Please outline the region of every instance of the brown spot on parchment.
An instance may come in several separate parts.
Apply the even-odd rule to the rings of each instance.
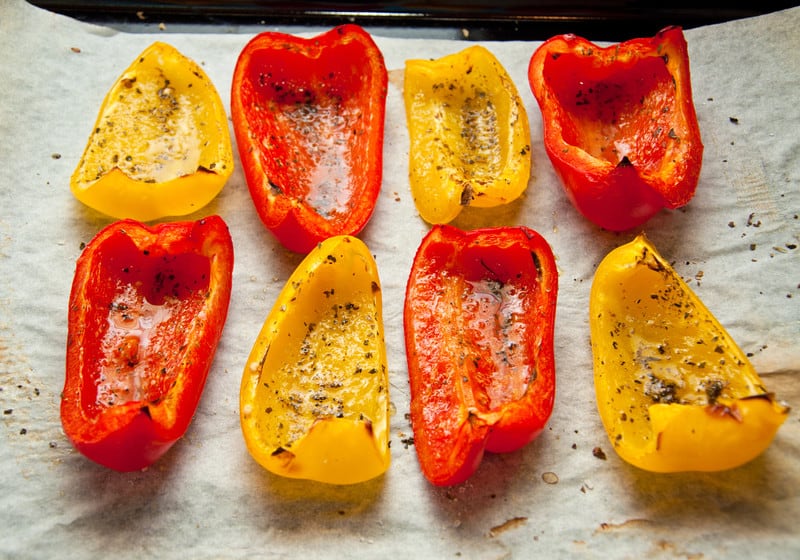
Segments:
[[[527,521],[527,517],[514,517],[498,525],[491,528],[489,532],[489,537],[494,537],[508,530],[513,529],[522,525]]]
[[[557,484],[559,480],[557,474],[553,472],[549,471],[548,472],[544,472],[542,475],[542,479],[545,483],[550,484]]]
[[[695,553],[683,551],[678,549],[675,544],[666,540],[662,539],[655,542],[653,548],[652,546],[654,556],[663,553],[670,553],[672,556],[684,558],[687,560],[700,560],[704,557],[703,553]]]
[[[604,533],[640,527],[649,527],[653,522],[644,518],[633,518],[622,522],[623,523],[609,523],[603,522],[595,532],[595,534],[600,533]]]

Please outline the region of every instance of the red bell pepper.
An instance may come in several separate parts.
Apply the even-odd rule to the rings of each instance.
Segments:
[[[106,227],[89,242],[78,259],[69,302],[65,384],[61,404],[61,419],[65,434],[82,454],[100,464],[119,471],[137,470],[151,465],[184,434],[197,407],[227,315],[232,283],[233,249],[227,226],[219,216],[211,216],[195,222],[164,223],[150,228],[134,220],[121,220]]]
[[[554,256],[544,237],[525,227],[484,228],[467,232],[441,224],[432,228],[418,248],[407,284],[404,309],[404,329],[411,395],[410,412],[416,450],[423,474],[433,485],[455,485],[469,478],[477,468],[485,452],[510,452],[528,444],[542,431],[552,411],[555,391],[554,326],[558,281]]]
[[[250,194],[261,219],[286,248],[305,254],[323,240],[334,235],[355,235],[361,231],[372,215],[381,186],[387,74],[383,56],[368,33],[355,24],[340,26],[311,39],[273,32],[260,33],[246,45],[239,55],[232,80],[231,107],[234,130]]]
[[[663,208],[675,209],[688,203],[696,191],[702,160],[703,148],[692,96],[687,45],[680,27],[668,27],[651,38],[635,39],[602,48],[576,35],[560,35],[547,40],[532,55],[528,72],[530,86],[542,112],[544,131],[544,145],[572,203],[588,219],[606,229],[620,231],[638,227]]]

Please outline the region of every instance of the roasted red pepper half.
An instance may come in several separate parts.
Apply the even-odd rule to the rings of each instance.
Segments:
[[[286,248],[305,254],[324,239],[337,235],[355,235],[361,231],[373,213],[382,182],[385,106],[387,91],[387,72],[382,54],[368,33],[356,25],[346,24],[310,39],[274,32],[264,32],[252,39],[240,53],[232,79],[231,108],[234,130],[248,187],[260,218]]]
[[[663,208],[674,209],[686,205],[694,195],[700,172],[703,150],[692,94],[687,44],[680,27],[667,27],[651,38],[639,38],[602,48],[576,35],[562,35],[551,38],[537,49],[530,60],[528,73],[531,89],[542,111],[545,149],[572,203],[584,216],[601,227],[615,231],[627,230],[643,224]]]
[[[78,450],[92,461],[119,471],[139,470],[152,464],[185,433],[197,407],[226,319],[232,284],[233,247],[226,223],[218,216],[212,216],[193,222],[162,223],[151,228],[131,219],[115,222],[98,233],[86,246],[78,259],[69,301],[65,383],[61,403],[61,418],[64,432]]]
[[[558,284],[557,271],[552,251],[544,238],[527,227],[485,228],[466,232],[447,225],[433,226],[418,248],[407,284],[404,308],[404,329],[411,395],[410,413],[417,455],[424,475],[433,485],[455,485],[468,479],[478,467],[485,452],[510,452],[528,444],[542,431],[551,413],[555,395],[554,326]]]

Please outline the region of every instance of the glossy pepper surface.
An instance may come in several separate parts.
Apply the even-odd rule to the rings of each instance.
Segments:
[[[104,99],[94,128],[82,157],[69,183],[74,196],[89,207],[114,217],[149,221],[168,216],[182,216],[201,209],[217,196],[233,171],[233,156],[226,113],[216,89],[201,67],[168,44],[156,42],[144,51],[116,81]]]
[[[673,209],[686,205],[694,195],[700,173],[703,150],[692,94],[687,45],[680,27],[668,27],[651,38],[635,39],[603,48],[575,35],[556,36],[542,44],[531,57],[528,71],[530,86],[542,112],[545,149],[573,205],[588,219],[606,229],[620,231],[640,226],[663,208]]]
[[[484,47],[476,45],[436,60],[406,60],[403,90],[410,144],[409,161],[410,186],[417,210],[423,219],[431,224],[450,223],[466,206],[491,207],[508,203],[518,198],[526,189],[531,171],[530,132],[527,114],[516,87],[499,60]]]
[[[553,342],[557,289],[557,272],[551,248],[537,232],[524,227],[488,228],[464,232],[449,225],[434,226],[423,240],[414,259],[405,296],[404,327],[411,396],[410,412],[417,454],[423,474],[434,485],[452,485],[465,481],[477,468],[485,452],[509,452],[526,445],[542,431],[552,411],[555,391],[555,367]]]
[[[368,33],[358,26],[347,24],[310,39],[266,31],[252,39],[239,54],[233,77],[231,95],[231,108],[236,138],[250,194],[261,219],[286,248],[305,254],[324,239],[337,235],[354,235],[361,231],[373,213],[382,182],[385,105],[387,92],[387,73],[382,54]]]
[[[643,469],[656,472],[717,471],[736,467],[753,459],[766,449],[788,414],[788,408],[777,402],[767,390],[746,356],[714,316],[644,236],[639,237],[609,253],[597,268],[590,295],[590,322],[596,396],[601,418],[615,451],[626,461]]]
[[[226,224],[216,215],[194,222],[164,223],[151,228],[129,219],[111,224],[97,234],[84,249],[78,259],[69,302],[65,384],[61,404],[61,419],[65,434],[82,454],[98,463],[122,472],[146,468],[164,454],[186,431],[199,402],[226,319],[231,289],[233,248]]]
[[[376,265],[366,245],[354,236],[336,236],[325,241],[309,253],[288,280],[266,320],[252,349],[243,373],[240,397],[240,418],[245,442],[252,457],[269,471],[285,477],[307,479],[332,484],[355,484],[377,477],[389,468],[389,386],[383,326],[381,288]]]

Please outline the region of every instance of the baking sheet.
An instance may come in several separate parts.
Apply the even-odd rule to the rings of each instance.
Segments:
[[[279,478],[263,470],[247,453],[239,428],[238,390],[247,354],[276,296],[301,257],[284,250],[258,221],[239,166],[217,200],[190,219],[217,212],[229,223],[237,254],[229,318],[199,408],[187,434],[154,467],[125,475],[95,465],[73,450],[60,428],[59,403],[64,373],[67,302],[75,261],[83,244],[111,220],[79,204],[68,187],[105,93],[124,68],[154,40],[165,40],[202,65],[228,105],[231,72],[249,33],[123,33],[58,16],[15,0],[0,6],[0,334],[0,556],[17,558],[156,557],[233,558],[246,557],[452,557],[719,558],[788,557],[800,555],[800,417],[793,411],[766,453],[746,466],[724,473],[655,475],[631,467],[614,455],[595,409],[587,311],[592,274],[605,253],[636,235],[604,232],[581,218],[566,200],[542,147],[540,113],[526,81],[527,63],[539,42],[482,43],[497,55],[519,87],[531,122],[534,167],[527,193],[520,201],[494,211],[468,211],[454,223],[461,227],[523,223],[542,233],[553,247],[560,273],[556,334],[557,396],[549,426],[536,441],[516,453],[487,456],[473,479],[453,488],[433,488],[419,472],[407,416],[409,397],[402,332],[404,286],[415,249],[428,227],[415,212],[407,181],[408,142],[402,100],[402,69],[406,58],[434,58],[466,48],[465,42],[375,37],[391,72],[387,109],[384,182],[374,216],[361,236],[376,256],[384,292],[384,316],[394,412],[391,423],[392,465],[385,476],[361,485],[342,487]],[[800,312],[800,105],[796,89],[800,68],[800,8],[687,31],[695,101],[706,151],[697,195],[685,209],[661,213],[642,228],[751,357],[768,387],[791,405],[800,406]],[[592,453],[598,445],[606,452],[605,461]]]

